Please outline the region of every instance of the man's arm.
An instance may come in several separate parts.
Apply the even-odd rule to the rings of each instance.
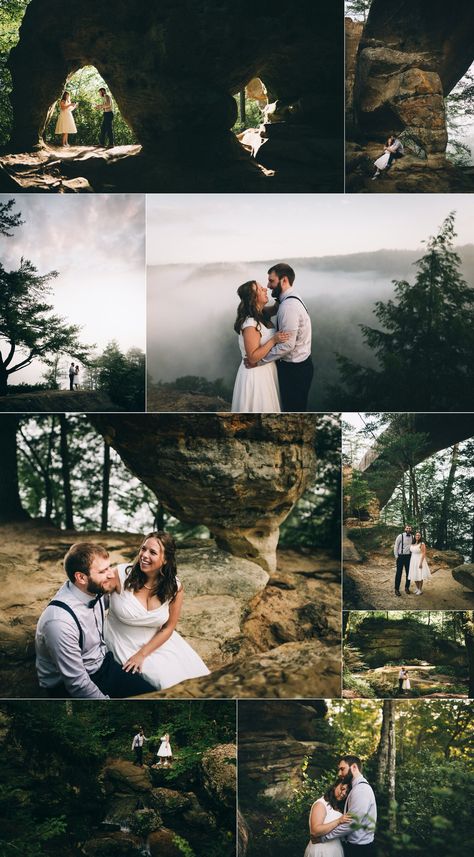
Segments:
[[[271,362],[279,359],[286,354],[291,353],[295,348],[298,325],[299,312],[298,301],[292,300],[287,300],[282,302],[279,312],[278,324],[279,330],[290,334],[287,341],[274,346],[262,360],[263,363]]]
[[[323,837],[321,841],[328,841],[332,839],[339,838],[346,836],[355,828],[355,825],[363,825],[367,817],[369,805],[370,789],[366,787],[362,788],[356,788],[350,792],[347,804],[347,812],[352,815],[355,821],[351,824],[341,824],[328,834]]]
[[[103,694],[90,678],[85,668],[79,646],[77,627],[70,625],[68,621],[60,620],[51,620],[45,624],[43,632],[50,658],[56,666],[67,690],[72,698],[91,699],[107,699],[108,697]]]
[[[396,559],[398,556],[398,551],[401,540],[401,535],[399,534],[396,539],[395,541],[394,548],[394,555]]]

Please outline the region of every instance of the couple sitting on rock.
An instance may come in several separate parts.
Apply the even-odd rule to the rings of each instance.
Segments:
[[[145,537],[134,562],[112,568],[107,550],[99,544],[83,542],[72,545],[64,560],[64,568],[68,579],[42,613],[36,629],[36,664],[40,686],[53,698],[77,698],[96,699],[129,697],[167,688],[185,680],[209,674],[209,670],[199,656],[175,630],[182,609],[183,588],[176,574],[175,541],[168,533],[152,532]]]
[[[371,180],[377,179],[381,174],[383,172],[387,173],[391,167],[395,159],[399,159],[403,157],[404,153],[404,146],[400,139],[394,134],[389,136],[384,148],[384,153],[373,163],[377,170]]]

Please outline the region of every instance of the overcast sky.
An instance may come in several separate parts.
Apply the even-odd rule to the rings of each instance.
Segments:
[[[451,210],[456,210],[457,244],[473,243],[474,199],[470,194],[355,195],[324,194],[270,195],[183,194],[171,195],[162,194],[147,196],[147,261],[149,265],[271,259],[336,255],[384,249],[418,249],[423,241],[435,232]]]
[[[133,346],[145,348],[146,281],[145,276],[145,204],[143,194],[121,194],[39,195],[27,194],[16,198],[15,210],[21,212],[22,226],[14,230],[11,238],[0,236],[0,261],[7,270],[18,269],[21,256],[31,260],[41,275],[56,269],[60,275],[51,282],[52,292],[49,300],[56,312],[72,323],[82,326],[81,340],[87,343],[96,343],[100,351],[114,338],[124,351]],[[32,380],[32,366],[27,376],[18,374],[14,380]],[[12,195],[0,194],[0,202],[6,202]]]

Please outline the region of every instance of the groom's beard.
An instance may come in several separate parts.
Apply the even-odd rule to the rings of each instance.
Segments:
[[[282,292],[282,288],[280,280],[277,285],[271,290],[271,294],[274,299],[275,299],[279,298]]]
[[[353,779],[353,775],[351,771],[349,771],[346,775],[339,779],[342,784],[351,784]]]

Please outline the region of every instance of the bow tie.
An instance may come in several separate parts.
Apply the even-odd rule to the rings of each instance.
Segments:
[[[89,601],[87,606],[92,609],[94,608],[96,604],[102,596],[102,592],[101,594],[95,595],[97,596],[93,599]]]

